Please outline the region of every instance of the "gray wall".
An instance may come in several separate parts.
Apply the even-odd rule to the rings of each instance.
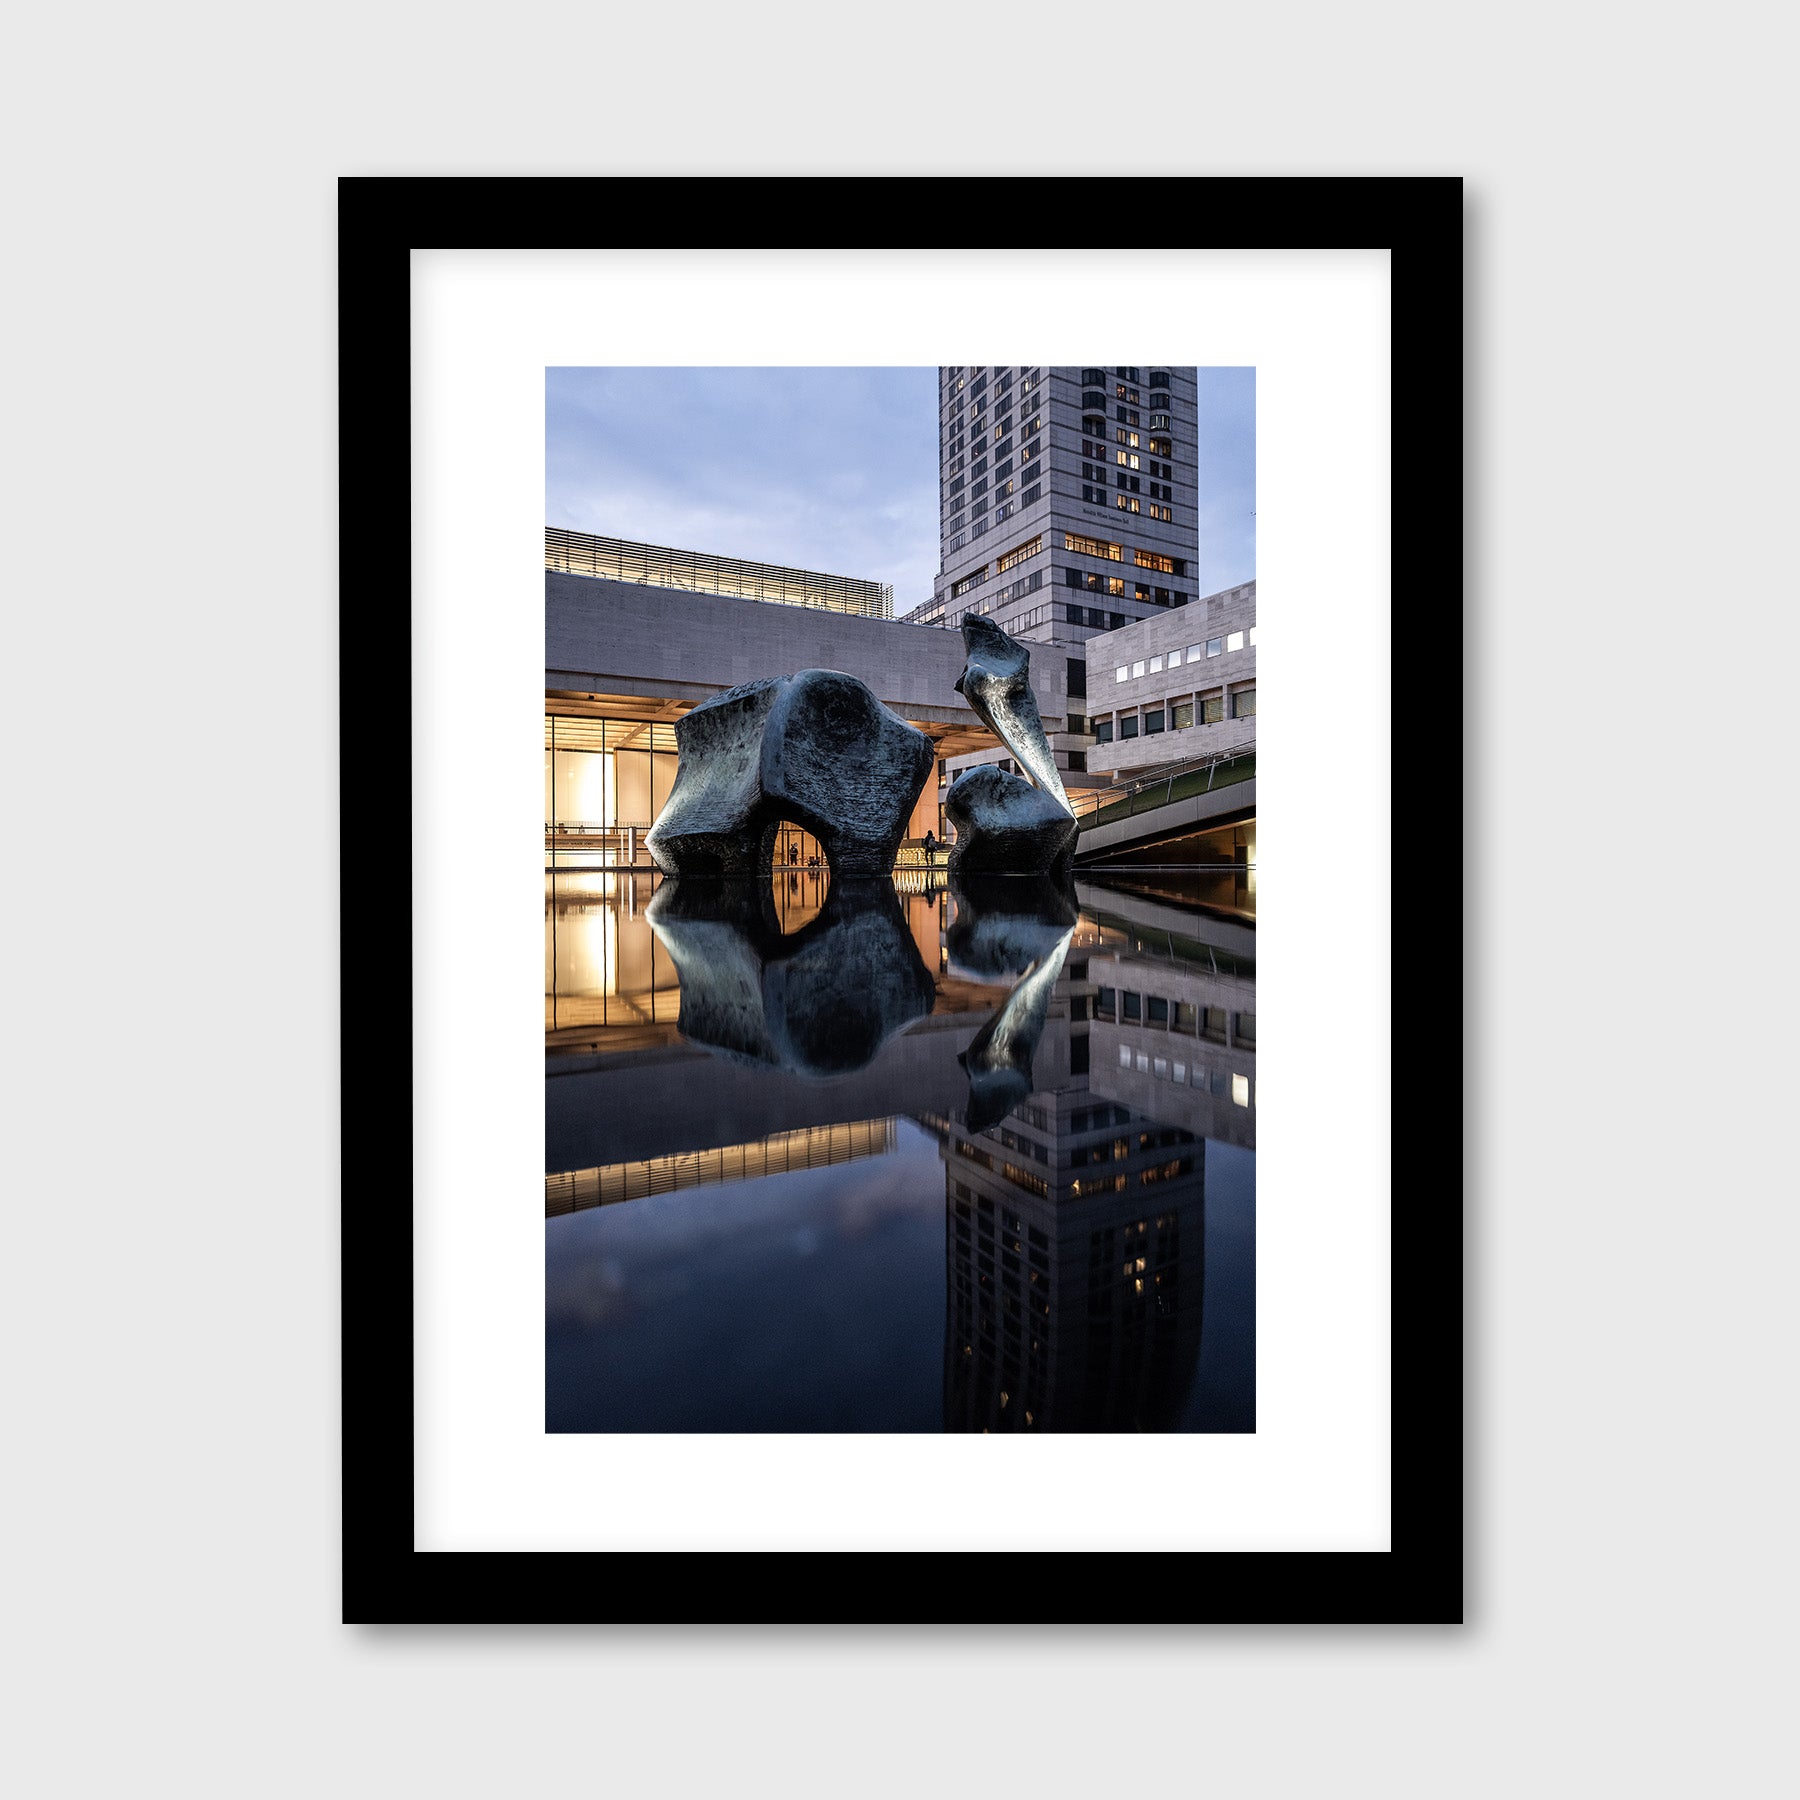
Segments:
[[[909,719],[984,728],[953,687],[965,663],[960,633],[814,609],[674,590],[545,571],[546,690],[634,694],[700,701],[745,681],[812,667],[834,668],[864,681],[882,702]],[[1046,725],[1061,722],[1065,712],[1066,671],[1060,655],[1033,662],[1032,680]]]

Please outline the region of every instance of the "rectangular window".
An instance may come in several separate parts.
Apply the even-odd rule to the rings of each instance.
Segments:
[[[996,565],[996,573],[1003,573],[1020,563],[1037,554],[1042,544],[1042,534],[1018,545],[1000,557]]]
[[[1181,572],[1174,559],[1162,554],[1138,549],[1132,553],[1137,566],[1151,569],[1164,573],[1172,574]]]
[[[1114,729],[1113,722],[1110,718],[1096,721],[1094,725],[1094,733],[1097,744],[1107,744],[1113,741]]]
[[[1194,704],[1190,701],[1173,703],[1173,729],[1180,730],[1191,728],[1194,722]]]
[[[1201,1010],[1201,1028],[1200,1035],[1208,1041],[1223,1045],[1226,1041],[1227,1013],[1223,1008],[1208,1006]]]
[[[1119,738],[1123,741],[1137,738],[1139,734],[1138,719],[1132,715],[1126,715],[1119,718]]]
[[[1065,549],[1082,554],[1116,562],[1122,560],[1122,545],[1087,536],[1065,532]],[[1142,553],[1138,553],[1141,561]]]
[[[1166,1028],[1169,1022],[1169,1002],[1165,998],[1150,996],[1147,1001],[1148,1015],[1148,1022],[1153,1025],[1160,1025]]]
[[[1121,997],[1122,1001],[1122,1015],[1124,1020],[1130,1022],[1141,1022],[1142,1014],[1142,997],[1136,993],[1124,992]]]
[[[1119,577],[1108,577],[1106,587],[1106,591],[1110,594],[1122,596],[1124,592],[1124,580]]]
[[[1146,673],[1146,666],[1144,660],[1140,659],[1133,662],[1131,666],[1131,671],[1133,678],[1140,678]]]
[[[1232,698],[1233,718],[1253,717],[1255,713],[1255,689],[1248,689],[1233,693]]]
[[[1208,658],[1219,656],[1222,652],[1223,646],[1223,638],[1209,638],[1206,643],[1206,654]]]
[[[1071,696],[1085,697],[1086,691],[1085,681],[1086,675],[1086,665],[1085,660],[1070,657],[1067,661],[1067,693]]]
[[[1186,654],[1190,663],[1196,662],[1202,658],[1202,647],[1199,643],[1188,647]]]
[[[1226,649],[1229,653],[1241,650],[1244,646],[1244,634],[1241,630],[1230,634],[1227,639]]]
[[[1067,731],[1073,735],[1087,735],[1087,721],[1083,715],[1076,713],[1070,713],[1067,718]]]
[[[1159,708],[1153,711],[1147,711],[1144,716],[1144,730],[1147,735],[1163,733],[1165,726],[1165,717],[1163,709]]]
[[[988,571],[985,565],[951,585],[950,596],[953,600],[976,585],[986,580]]]
[[[1236,1042],[1245,1047],[1254,1047],[1256,1039],[1255,1030],[1255,1014],[1251,1012],[1242,1012],[1234,1015],[1233,1024],[1233,1034]]]
[[[1223,707],[1222,696],[1213,696],[1202,701],[1202,724],[1213,724],[1223,721]]]
[[[1163,656],[1157,655],[1149,659],[1149,673],[1160,673],[1163,669]]]
[[[1128,666],[1121,665],[1116,668],[1115,677],[1116,683],[1122,683],[1128,679],[1129,671]]]

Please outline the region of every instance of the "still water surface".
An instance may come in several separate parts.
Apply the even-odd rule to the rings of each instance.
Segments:
[[[1242,875],[1157,872],[1138,883],[992,881],[955,888],[839,883],[809,871],[777,877],[769,893],[692,889],[651,877],[584,871],[546,876],[546,1428],[553,1432],[1249,1431],[1254,1429],[1255,900]]]

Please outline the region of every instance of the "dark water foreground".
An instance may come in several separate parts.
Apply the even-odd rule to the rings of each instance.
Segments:
[[[593,871],[546,876],[546,1428],[551,1431],[1249,1431],[1254,1429],[1255,901],[1241,874],[1159,872],[1134,886],[998,880],[911,892],[805,870],[779,875],[770,889],[703,887]]]

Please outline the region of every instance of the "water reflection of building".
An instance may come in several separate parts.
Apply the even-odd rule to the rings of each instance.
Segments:
[[[926,1118],[939,1137],[946,1184],[946,1313],[944,1419],[946,1430],[1156,1430],[1171,1426],[1191,1385],[1201,1342],[1205,1229],[1205,1138],[1214,1119],[1209,1089],[1173,1091],[1118,1060],[1121,970],[1129,970],[1139,996],[1190,993],[1190,967],[1211,977],[1222,959],[1235,970],[1237,1010],[1253,1020],[1255,960],[1242,941],[1235,953],[1211,939],[1254,940],[1246,928],[1082,884],[1082,912],[1033,1062],[1034,1092],[997,1126],[970,1133],[964,1111]],[[1113,1018],[1095,1017],[1104,984]]]

